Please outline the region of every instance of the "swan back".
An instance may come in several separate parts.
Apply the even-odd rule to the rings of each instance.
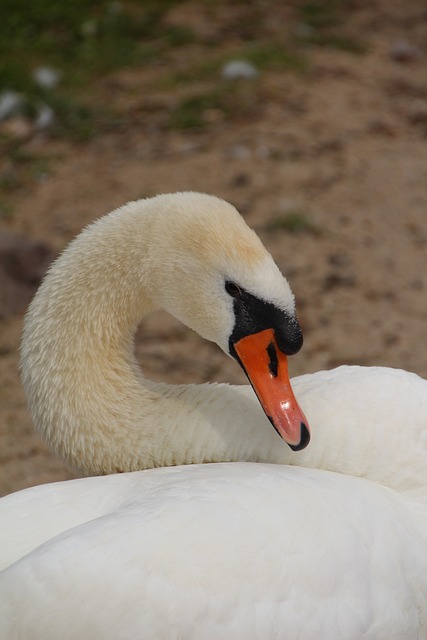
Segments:
[[[292,380],[296,395],[313,427],[314,436],[308,449],[290,456],[290,463],[304,466],[319,467],[350,475],[364,477],[399,491],[416,491],[427,498],[427,381],[413,373],[397,369],[377,367],[343,366],[332,370],[303,375]]]
[[[46,515],[52,525],[53,537],[0,574],[0,636],[8,640],[40,639],[127,640],[144,630],[144,638],[275,638],[286,632],[286,637],[325,640],[350,637],[395,640],[416,640],[426,629],[424,596],[427,588],[427,561],[424,541],[414,532],[411,512],[395,492],[367,481],[320,470],[311,470],[272,465],[233,463],[159,469],[115,476],[72,481],[46,493]],[[74,525],[69,502],[68,527],[61,530],[55,522],[55,510],[61,520],[61,504],[47,511],[63,492],[64,501],[74,492]],[[34,616],[33,611],[54,612],[54,616]]]

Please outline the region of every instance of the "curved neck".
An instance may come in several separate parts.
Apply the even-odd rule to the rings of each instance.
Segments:
[[[152,220],[133,203],[98,221],[77,238],[52,267],[31,305],[26,318],[22,346],[22,378],[34,422],[53,450],[73,466],[87,473],[101,474],[160,466],[217,461],[258,461],[295,464],[363,476],[396,488],[411,488],[407,477],[414,475],[414,459],[419,459],[422,486],[427,486],[424,456],[412,445],[405,450],[412,454],[410,472],[402,463],[404,457],[398,441],[386,437],[381,416],[372,416],[366,421],[363,412],[343,431],[342,417],[331,417],[331,406],[336,406],[337,398],[332,397],[324,418],[320,419],[318,409],[319,393],[302,378],[295,381],[295,392],[312,425],[313,439],[307,450],[294,454],[272,429],[250,388],[225,385],[175,385],[157,384],[145,379],[134,357],[134,334],[139,321],[155,308],[151,294],[153,283],[150,278],[156,267],[154,254],[149,250],[156,238]],[[335,387],[328,382],[329,394],[333,397]],[[146,216],[141,234],[141,214]]]
[[[73,466],[87,473],[108,473],[160,466],[213,461],[258,460],[282,462],[284,458],[277,454],[277,436],[269,424],[251,391],[224,385],[177,385],[157,384],[145,379],[134,357],[134,336],[138,323],[156,307],[150,296],[153,284],[149,277],[156,272],[155,255],[150,250],[155,240],[152,222],[147,214],[141,235],[141,213],[134,203],[99,220],[76,239],[52,267],[31,305],[26,318],[22,346],[22,377],[34,423],[53,450]],[[147,266],[134,270],[134,264]]]

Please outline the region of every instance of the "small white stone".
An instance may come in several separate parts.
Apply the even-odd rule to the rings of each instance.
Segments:
[[[47,129],[51,127],[54,123],[55,119],[55,114],[53,110],[47,104],[43,103],[38,106],[38,114],[34,122],[35,127],[38,129]]]
[[[246,61],[242,60],[233,60],[228,62],[222,67],[221,74],[223,79],[230,80],[234,80],[242,78],[247,79],[255,79],[259,75],[257,69],[250,63]]]
[[[60,71],[52,68],[45,66],[36,68],[33,72],[33,78],[38,86],[44,89],[51,89],[55,88],[58,84],[62,75]]]
[[[15,115],[17,115],[22,104],[23,100],[21,95],[13,91],[8,90],[0,94],[0,121],[7,119]]]

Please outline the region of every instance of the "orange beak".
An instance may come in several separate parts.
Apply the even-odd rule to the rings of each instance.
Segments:
[[[287,357],[278,347],[273,329],[266,329],[258,333],[249,335],[241,339],[234,344],[234,348],[265,413],[278,433],[293,450],[300,450],[306,447],[310,440],[310,430],[306,419],[294,395],[289,378]]]

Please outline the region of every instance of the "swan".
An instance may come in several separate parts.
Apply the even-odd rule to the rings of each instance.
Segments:
[[[178,193],[130,203],[88,226],[54,263],[29,308],[24,325],[21,360],[22,377],[34,423],[54,451],[89,477],[31,488],[0,499],[0,637],[5,640],[68,640],[198,639],[411,640],[427,639],[427,382],[412,373],[378,367],[344,367],[288,380],[286,356],[297,352],[303,344],[293,294],[268,252],[231,205],[205,194]],[[146,379],[133,358],[133,335],[142,317],[161,306],[235,358],[245,371],[252,386],[156,384]]]

